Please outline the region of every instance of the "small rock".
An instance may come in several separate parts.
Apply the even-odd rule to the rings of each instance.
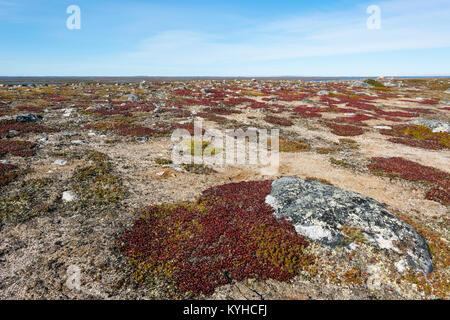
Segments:
[[[43,118],[42,116],[33,114],[29,114],[27,115],[20,115],[16,117],[16,122],[22,122],[27,123],[36,122],[42,120]]]
[[[67,161],[65,160],[57,160],[52,164],[56,165],[63,166],[67,164]]]
[[[376,129],[383,130],[392,130],[392,127],[388,126],[375,126],[372,128]]]
[[[9,130],[9,134],[12,135],[18,135],[19,133],[19,131],[15,130]]]
[[[72,191],[65,191],[62,196],[62,200],[66,202],[70,202],[74,201],[78,199],[78,196]]]
[[[171,164],[167,167],[169,167],[179,172],[182,172],[183,170],[180,165],[175,164]]]
[[[91,106],[85,110],[93,110],[104,109],[109,110],[113,109],[113,106],[111,104],[107,103],[104,103],[100,104],[96,104],[92,106]]]
[[[144,81],[140,82],[139,88],[142,90],[142,89],[146,89],[147,87],[145,79]]]
[[[127,100],[130,101],[140,101],[142,100],[140,96],[136,94],[131,94],[127,96]]]
[[[72,113],[73,109],[71,108],[67,109],[65,109],[64,112],[63,117],[70,117]]]

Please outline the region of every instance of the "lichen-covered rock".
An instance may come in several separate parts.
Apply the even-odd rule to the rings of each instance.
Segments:
[[[26,115],[18,115],[16,118],[16,122],[22,122],[26,123],[37,122],[43,119],[43,117],[39,115],[32,114],[28,114]]]
[[[95,104],[86,109],[87,110],[99,110],[103,109],[108,110],[112,110],[113,108],[112,104],[108,103],[98,103],[100,104]]]
[[[400,257],[396,265],[403,267],[397,270],[403,271],[405,265],[430,273],[433,269],[431,254],[426,240],[411,226],[388,212],[382,204],[373,199],[357,193],[341,189],[315,181],[311,181],[295,178],[282,178],[273,182],[271,193],[267,196],[266,201],[275,210],[275,214],[279,217],[286,217],[291,220],[297,232],[327,247],[345,246],[351,248],[360,240],[379,249],[385,249]],[[350,236],[348,230],[353,230]]]
[[[409,122],[409,123],[417,125],[419,125],[427,127],[432,130],[433,133],[446,132],[450,132],[450,125],[449,123],[445,121],[435,120],[414,120]]]
[[[135,94],[131,94],[127,96],[128,101],[133,101],[133,102],[137,101],[141,101],[142,99],[139,95]]]

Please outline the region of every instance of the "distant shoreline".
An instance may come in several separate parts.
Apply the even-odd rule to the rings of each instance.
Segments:
[[[304,77],[290,76],[268,77],[194,77],[190,76],[182,77],[158,77],[154,76],[146,77],[104,77],[100,76],[96,77],[60,77],[54,76],[32,77],[8,77],[0,76],[0,83],[5,84],[40,84],[63,83],[97,82],[106,83],[137,83],[143,81],[157,82],[166,81],[184,81],[219,80],[249,80],[253,79],[260,80],[291,80],[314,81],[346,81],[368,79],[373,79],[378,78],[373,76],[361,77]],[[450,76],[389,76],[385,79],[415,79],[450,78]]]

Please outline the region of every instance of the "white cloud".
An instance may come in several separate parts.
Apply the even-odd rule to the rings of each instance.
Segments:
[[[416,49],[450,47],[450,6],[447,0],[411,1],[398,0],[378,3],[382,10],[382,30],[367,30],[366,25],[366,7],[360,6],[351,10],[332,13],[318,13],[307,16],[290,17],[283,20],[274,20],[242,31],[241,35],[231,34],[212,34],[183,30],[169,30],[143,40],[135,51],[129,54],[130,58],[141,60],[148,64],[190,65],[195,64],[239,63],[285,59],[293,59],[305,57]]]

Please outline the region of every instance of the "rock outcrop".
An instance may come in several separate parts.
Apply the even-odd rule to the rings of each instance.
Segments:
[[[431,254],[426,240],[410,225],[388,212],[382,204],[373,199],[357,193],[345,190],[318,182],[294,178],[283,178],[273,182],[271,193],[267,196],[266,201],[275,210],[275,214],[279,217],[287,217],[292,223],[298,233],[327,247],[345,246],[351,249],[358,245],[356,240],[344,232],[351,229],[365,242],[379,249],[389,250],[399,258],[396,264],[398,270],[403,271],[407,265],[430,274],[433,270]]]

